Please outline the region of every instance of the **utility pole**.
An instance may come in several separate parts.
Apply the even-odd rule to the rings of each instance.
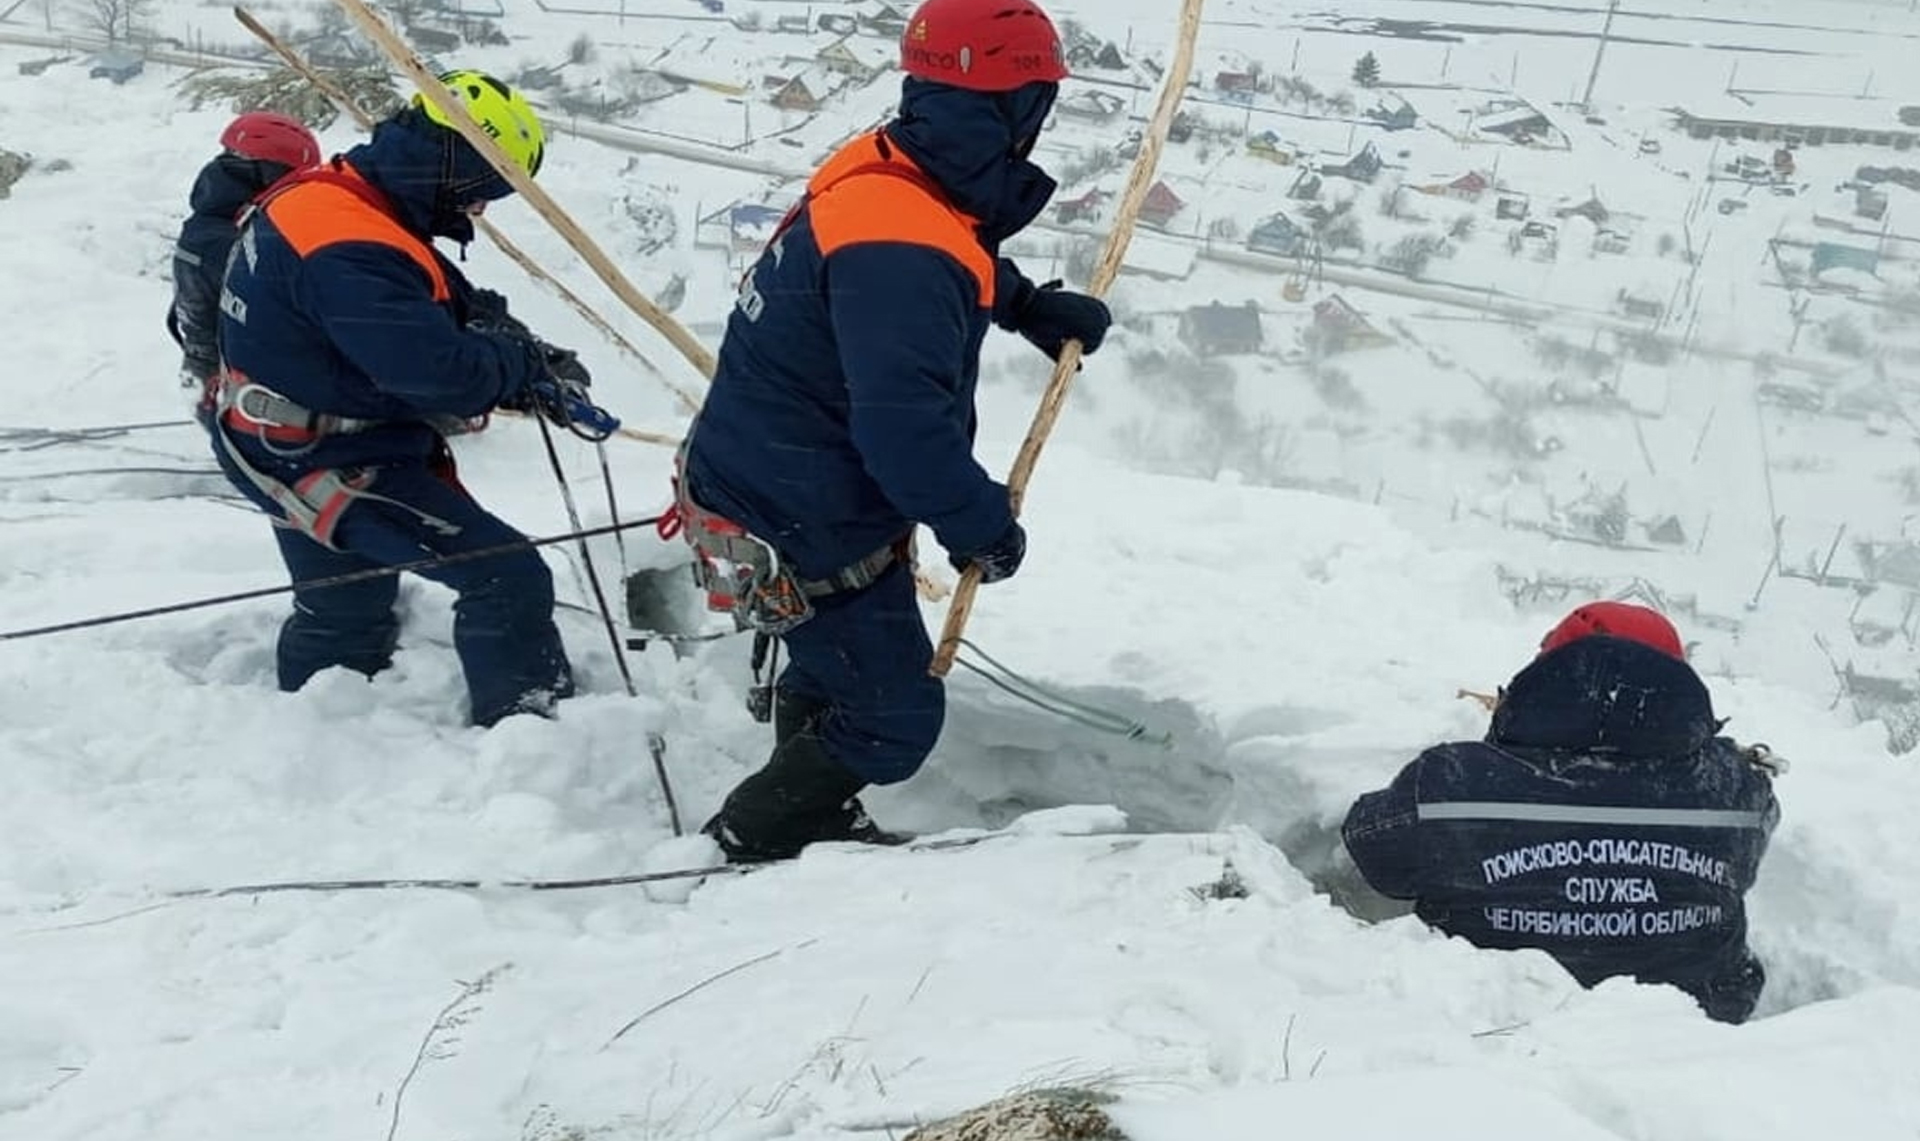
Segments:
[[[1619,0],[1610,0],[1609,7],[1597,47],[1583,97],[1580,104],[1584,113],[1591,113],[1591,98],[1600,71],[1605,50],[1609,41],[1611,27],[1619,6]]]

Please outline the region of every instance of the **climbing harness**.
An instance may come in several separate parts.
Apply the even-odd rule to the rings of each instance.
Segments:
[[[774,546],[739,523],[699,505],[691,497],[684,469],[687,445],[684,441],[676,455],[673,480],[674,503],[662,518],[658,531],[663,541],[681,535],[693,551],[695,580],[706,593],[709,610],[732,614],[738,628],[772,636],[785,634],[813,617],[812,600],[866,588],[897,563],[912,566],[912,536],[910,532],[820,579],[801,579]]]
[[[253,381],[238,370],[225,367],[216,379],[216,406],[223,426],[256,439],[275,452],[284,447],[293,449],[294,454],[306,450],[325,436],[360,432],[384,425],[387,421],[351,418],[314,412],[287,397]]]

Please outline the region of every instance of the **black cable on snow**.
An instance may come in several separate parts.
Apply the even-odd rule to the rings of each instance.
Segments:
[[[555,476],[569,521],[578,540],[580,557],[614,657],[628,695],[637,698],[639,694],[625,651],[626,647],[619,633],[581,525],[581,518],[554,441],[552,430],[544,417],[536,417],[552,471]],[[665,740],[657,731],[649,731],[647,737],[650,758],[667,808],[672,832],[676,838],[685,834],[676,798],[665,765]],[[609,504],[616,510],[611,531],[618,537],[620,531],[610,472],[605,462],[604,442],[596,439],[595,444],[601,447],[601,472],[605,481]]]
[[[290,593],[297,589],[326,588],[508,554],[539,547],[614,533],[618,531],[656,524],[661,517],[657,515],[649,518],[483,548],[278,586],[231,593],[194,600],[103,615],[19,630],[0,631],[0,641],[22,639],[107,625]]]
[[[21,474],[0,475],[0,482],[25,482],[78,477],[132,475],[175,475],[199,478],[226,478],[218,468],[207,469],[144,466],[75,469]]]

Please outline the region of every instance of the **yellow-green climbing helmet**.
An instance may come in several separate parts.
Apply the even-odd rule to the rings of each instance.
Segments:
[[[476,70],[453,70],[437,77],[467,109],[472,118],[498,143],[506,154],[529,176],[537,174],[542,162],[544,150],[544,130],[534,110],[523,96],[492,76]],[[431,120],[451,129],[451,123],[437,105],[422,95],[415,95],[414,104]]]

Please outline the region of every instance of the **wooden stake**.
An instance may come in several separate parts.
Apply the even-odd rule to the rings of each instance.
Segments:
[[[642,429],[623,426],[615,430],[615,437],[676,449],[681,443],[681,436],[655,432]],[[531,418],[532,414],[509,409],[495,408],[489,415],[514,419]]]
[[[1158,159],[1187,84],[1204,0],[1183,0],[1178,41],[1154,113],[1145,132],[1128,183],[1116,211],[1114,226],[1088,285],[1090,295],[1103,297],[1117,276],[1134,229],[1136,219],[1154,177]],[[1016,458],[1007,482],[1014,515],[1019,515],[1026,488],[1041,451],[1058,418],[1083,354],[1078,340],[1066,341],[1027,435]],[[944,678],[951,669],[981,579],[977,567],[969,567],[959,579],[930,668],[931,675]]]
[[[448,121],[533,208],[551,224],[597,275],[632,311],[669,341],[704,377],[711,378],[716,367],[713,355],[691,333],[639,292],[555,200],[501,150],[443,84],[363,0],[336,0],[341,9],[415,84],[425,99],[438,108]]]
[[[1488,713],[1492,713],[1497,709],[1499,702],[1499,695],[1476,691],[1462,687],[1456,689],[1456,699],[1470,699],[1476,702]]]
[[[483,217],[477,220],[479,229],[500,251],[537,281],[544,284],[614,345],[639,363],[674,394],[690,414],[698,411],[700,401],[667,378],[656,365],[573,291],[535,262],[490,221]],[[372,117],[343,91],[284,43],[243,7],[237,5],[232,9],[236,19],[278,55],[295,71],[365,130],[371,130],[374,124]]]

